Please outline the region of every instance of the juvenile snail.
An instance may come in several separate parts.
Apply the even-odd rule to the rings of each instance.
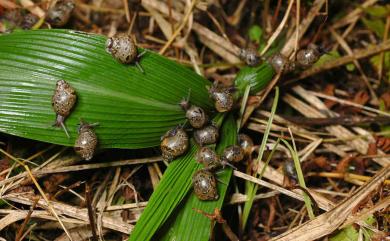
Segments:
[[[143,53],[138,54],[138,50],[134,40],[130,35],[124,34],[116,34],[118,35],[112,37],[108,39],[107,40],[105,44],[106,51],[112,55],[115,59],[124,64],[132,64],[134,63],[141,72],[144,73],[143,69],[139,63],[139,58],[146,53],[146,51],[142,52]]]
[[[290,62],[288,58],[283,55],[279,53],[276,53],[268,58],[268,61],[272,66],[274,68],[275,72],[280,73],[280,72],[287,73],[293,71],[295,68],[295,64],[294,62]]]
[[[197,143],[201,146],[212,144],[216,143],[219,137],[219,131],[217,127],[215,125],[211,124],[211,125],[206,126],[201,129],[198,129],[194,131],[194,138]]]
[[[260,58],[256,50],[254,49],[240,49],[239,56],[239,58],[245,62],[248,66],[255,66],[259,64],[260,62]]]
[[[251,155],[253,146],[254,146],[253,140],[247,135],[245,134],[239,134],[238,140],[239,138],[239,144],[243,150],[246,157],[249,157]]]
[[[231,88],[221,87],[217,85],[219,84],[213,84],[213,85],[209,90],[210,97],[214,100],[215,109],[219,112],[227,112],[231,110],[233,106],[234,102],[233,89]]]
[[[196,159],[199,163],[203,164],[205,168],[211,169],[216,167],[220,165],[219,157],[218,156],[214,150],[213,150],[209,147],[205,146],[205,147],[200,148],[197,153]]]
[[[299,50],[297,53],[296,57],[297,61],[298,64],[303,67],[306,68],[311,66],[318,61],[318,60],[322,55],[324,51],[319,47],[313,44],[309,44],[308,48]]]
[[[56,114],[56,120],[54,124],[54,126],[60,126],[64,129],[65,133],[68,137],[69,139],[69,135],[65,126],[64,123],[65,118],[69,115],[76,102],[77,97],[76,94],[75,89],[68,84],[65,80],[59,80],[56,84],[56,88],[53,96],[52,97],[52,106]]]
[[[36,23],[37,23],[39,19],[36,15],[30,13],[26,14],[23,18],[23,22],[22,20],[21,27],[24,29],[31,29],[35,24]]]
[[[57,27],[61,27],[65,25],[68,21],[75,6],[74,0],[59,0],[50,8],[49,9],[47,14],[46,19],[52,26]]]
[[[176,126],[176,127],[166,132],[166,133],[162,138],[161,145],[160,145],[162,153],[162,156],[164,160],[170,161],[174,159],[179,156],[183,155],[188,149],[189,145],[189,139],[187,134],[184,129],[180,126]]]
[[[292,160],[286,160],[283,164],[283,172],[286,176],[290,178],[294,181],[296,182],[298,179],[297,173],[295,167],[294,161]]]
[[[197,170],[199,171],[195,172],[192,178],[193,186],[195,194],[200,200],[217,200],[219,197],[217,189],[217,186],[216,179],[213,173],[210,172],[205,170]]]
[[[97,125],[98,124],[89,124],[81,121],[78,130],[79,135],[77,139],[76,140],[74,148],[77,154],[81,156],[84,160],[88,160],[92,159],[96,149],[98,143],[98,139],[93,129],[93,127]]]
[[[190,105],[188,100],[183,100],[180,104],[182,108],[186,111],[186,117],[191,126],[195,128],[200,128],[204,126],[208,121],[208,117],[204,110],[200,107],[194,105]]]
[[[221,154],[221,160],[226,162],[229,163],[235,162],[239,162],[244,159],[244,152],[242,148],[240,146],[236,145],[232,145],[224,149],[222,156]]]

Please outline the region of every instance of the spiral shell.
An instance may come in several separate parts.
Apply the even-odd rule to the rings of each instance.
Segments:
[[[241,49],[239,53],[239,58],[244,61],[249,66],[255,66],[259,64],[260,62],[260,58],[256,50],[252,49]]]
[[[196,128],[200,128],[204,126],[208,121],[208,117],[207,115],[202,108],[194,105],[192,105],[186,112],[186,117],[192,127]]]
[[[219,132],[218,128],[214,125],[209,125],[202,128],[203,129],[198,129],[194,131],[194,138],[197,143],[201,146],[212,144],[216,143],[219,137]]]
[[[78,131],[79,135],[75,143],[75,152],[85,160],[89,160],[93,158],[98,142],[98,138],[93,129],[93,126],[86,123],[81,123]]]
[[[217,183],[214,174],[209,171],[203,170],[199,170],[193,175],[192,179],[194,191],[195,195],[201,200],[217,200],[219,197],[217,187]]]
[[[120,62],[124,64],[128,64],[135,63],[137,59],[138,53],[138,51],[134,40],[130,35],[124,34],[118,34],[108,39],[107,40],[105,45],[106,47],[106,51],[109,53],[116,59]]]
[[[162,138],[161,145],[160,145],[162,153],[162,156],[164,160],[171,161],[179,156],[183,155],[188,150],[189,144],[189,139],[187,134],[184,129],[180,126],[178,126],[168,131]]]
[[[224,149],[222,156],[221,154],[221,159],[229,163],[235,162],[239,162],[244,159],[244,152],[242,148],[240,146],[236,145],[232,145]]]
[[[72,12],[75,6],[75,4],[73,0],[60,0],[55,3],[55,5],[50,8],[49,9],[47,14],[46,19],[52,26],[57,27],[61,27],[65,25],[69,20]]]

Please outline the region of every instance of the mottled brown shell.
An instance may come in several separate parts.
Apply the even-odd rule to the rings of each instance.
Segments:
[[[75,143],[75,147],[74,147],[76,152],[81,158],[85,160],[89,160],[93,158],[98,142],[98,139],[94,131],[92,126],[84,123],[82,123],[79,128],[79,135]]]
[[[268,61],[272,66],[277,73],[281,72],[286,73],[293,71],[295,69],[295,65],[294,62],[290,62],[287,57],[279,53],[276,53],[268,58]]]
[[[52,105],[54,110],[56,114],[64,118],[65,118],[69,115],[71,110],[74,106],[76,102],[77,97],[76,94],[75,89],[71,86],[64,80],[59,80],[58,82],[57,80],[56,88],[53,96],[52,97]]]
[[[255,66],[259,64],[260,62],[260,58],[256,50],[252,49],[241,49],[239,53],[239,58],[244,61],[249,66]]]
[[[186,112],[186,117],[188,120],[191,126],[195,128],[200,128],[204,126],[208,121],[208,117],[207,115],[201,107],[196,106],[192,105]]]
[[[192,178],[193,186],[195,195],[201,200],[216,200],[219,198],[216,179],[213,173],[210,172],[205,170],[197,170],[199,171],[195,172]]]
[[[220,164],[219,158],[215,151],[213,150],[209,147],[203,147],[198,150],[196,158],[197,162],[198,162],[204,165],[205,168],[213,168],[219,166]]]
[[[245,156],[249,157],[252,152],[252,149],[254,145],[253,141],[248,135],[244,134],[239,134],[239,144],[243,150],[245,155]]]
[[[232,163],[233,162],[239,162],[244,159],[244,152],[242,148],[240,146],[236,145],[232,145],[224,149],[222,156],[221,154],[221,159],[224,161]]]
[[[75,6],[75,4],[73,0],[60,0],[55,3],[55,5],[50,8],[49,9],[47,14],[46,19],[52,26],[57,27],[61,27],[65,25],[68,22],[72,12]]]
[[[196,142],[201,146],[217,143],[219,136],[219,131],[217,127],[213,125],[209,125],[199,129],[195,130],[193,135]]]
[[[135,63],[137,59],[138,53],[138,51],[134,40],[130,35],[124,34],[119,34],[117,35],[112,37],[106,40],[106,51],[111,54],[114,58],[120,61],[120,62],[124,64],[128,64]]]
[[[318,60],[321,56],[322,55],[317,46],[310,44],[307,49],[302,49],[298,51],[296,58],[299,65],[306,68],[312,66],[315,62],[319,61]]]
[[[189,139],[187,134],[183,128],[179,126],[176,127],[168,131],[162,138],[161,145],[160,144],[163,159],[167,161],[170,161],[174,159],[179,156],[183,155],[188,150],[189,144]]]

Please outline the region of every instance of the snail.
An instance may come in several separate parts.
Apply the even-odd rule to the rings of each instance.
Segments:
[[[26,14],[23,18],[23,22],[22,20],[21,27],[24,29],[31,29],[35,24],[36,23],[37,23],[39,19],[36,15],[30,13]]]
[[[295,68],[295,64],[294,62],[290,62],[288,58],[283,55],[279,53],[276,53],[268,58],[268,61],[272,66],[275,71],[275,72],[280,73],[280,72],[287,73],[293,71]]]
[[[184,129],[180,126],[176,126],[176,127],[166,132],[166,133],[162,138],[161,145],[160,145],[162,153],[162,156],[164,160],[170,161],[174,159],[179,156],[183,155],[188,149],[189,145],[189,139],[187,134]]]
[[[146,51],[142,52],[143,53],[138,54],[138,50],[134,40],[130,35],[124,34],[117,34],[117,35],[107,39],[105,46],[106,51],[111,54],[114,58],[123,64],[132,64],[134,63],[141,72],[144,73],[143,69],[139,63],[139,59],[146,53]]]
[[[252,49],[240,49],[239,56],[240,59],[244,61],[249,66],[255,66],[259,64],[260,62],[260,58],[256,50]]]
[[[215,178],[214,174],[209,171],[205,170],[199,170],[194,173],[194,174],[192,178],[193,186],[195,194],[200,200],[217,200],[219,197],[218,193],[217,188],[216,178]]]
[[[78,138],[76,139],[74,148],[77,154],[83,158],[85,160],[91,160],[94,155],[98,143],[98,139],[93,129],[94,126],[98,125],[97,123],[93,124],[89,124],[82,121],[80,121],[80,125],[78,129]]]
[[[298,179],[297,173],[295,167],[294,161],[292,160],[288,160],[283,163],[283,173],[288,177],[294,181],[296,182]]]
[[[227,112],[231,110],[233,106],[234,102],[234,98],[233,93],[234,88],[229,88],[218,86],[218,83],[214,84],[213,85],[209,90],[210,97],[214,100],[215,109],[219,112]]]
[[[203,109],[201,107],[193,105],[190,105],[189,100],[188,102],[189,97],[188,95],[187,99],[183,99],[180,104],[182,108],[186,111],[186,117],[191,126],[195,128],[202,128],[208,121],[209,120],[207,115]]]
[[[238,139],[239,144],[243,150],[246,157],[249,157],[251,155],[254,144],[252,140],[248,135],[244,134],[239,134]]]
[[[59,0],[50,8],[49,9],[47,13],[46,19],[52,26],[57,27],[61,27],[65,25],[68,21],[75,6],[75,4],[74,0]]]
[[[56,84],[56,88],[53,96],[52,97],[52,106],[56,114],[56,120],[54,124],[54,126],[60,126],[64,129],[65,133],[68,137],[69,139],[69,135],[65,126],[64,123],[65,118],[69,115],[76,102],[77,97],[76,94],[75,89],[68,84],[65,80],[59,80]]]
[[[213,150],[209,147],[203,147],[198,150],[196,157],[197,162],[198,162],[204,165],[205,168],[211,169],[216,167],[219,166],[220,163],[219,158],[215,151]]]
[[[209,125],[208,125],[200,129],[195,130],[193,135],[196,142],[201,146],[212,144],[216,143],[219,137],[219,132],[218,127],[217,127],[213,124]]]
[[[240,146],[236,145],[232,145],[224,149],[222,156],[221,154],[221,160],[224,162],[228,163],[237,162],[235,163],[239,162],[244,159],[244,153],[243,149]]]
[[[309,44],[308,48],[299,50],[297,53],[296,58],[297,63],[301,66],[305,68],[312,66],[315,62],[317,62],[319,58],[323,55],[324,51],[319,47],[313,44]]]

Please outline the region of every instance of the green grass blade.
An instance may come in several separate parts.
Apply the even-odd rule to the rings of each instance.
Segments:
[[[294,148],[285,140],[282,139],[282,141],[286,146],[288,148],[293,159],[298,178],[298,182],[299,184],[302,188],[306,189],[306,187],[302,170],[300,164],[299,157],[294,144]],[[306,208],[310,219],[314,219],[315,218],[314,213],[312,207],[312,203],[310,197],[304,192],[303,191],[303,195]]]
[[[212,107],[205,87],[209,82],[189,69],[150,51],[142,57],[141,62],[145,74],[141,73],[135,66],[122,65],[105,52],[105,46],[106,37],[69,30],[57,30],[20,31],[0,36],[0,131],[27,138],[63,145],[72,146],[76,136],[79,117],[89,122],[99,122],[100,124],[96,129],[101,148],[141,148],[159,145],[160,136],[170,128],[185,121],[184,113],[178,104],[183,97],[187,96],[188,90],[191,89],[191,102],[208,110]],[[77,104],[65,123],[69,130],[71,138],[67,138],[61,128],[50,127],[56,118],[51,106],[51,97],[54,91],[55,84],[58,79],[65,79],[76,89],[78,97]]]
[[[197,148],[192,144],[192,149],[187,155],[172,162],[167,169],[157,188],[150,199],[147,206],[142,214],[129,238],[129,241],[142,240],[150,240],[158,229],[160,228],[158,241],[159,240],[173,236],[178,240],[207,240],[210,228],[209,224],[209,220],[192,210],[192,206],[207,211],[214,210],[214,207],[221,207],[226,192],[227,186],[223,184],[218,184],[220,199],[213,202],[200,202],[193,195],[188,193],[192,187],[192,176],[195,171],[201,167],[194,158]],[[231,115],[223,124],[221,131],[221,140],[217,150],[221,151],[226,145],[236,142],[235,123]],[[197,225],[196,228],[197,232],[195,233],[182,230],[182,225],[189,220],[196,220]],[[227,167],[222,174],[218,175],[218,179],[228,183],[231,175],[231,170]],[[182,200],[187,196],[185,203],[181,206]]]
[[[275,95],[273,103],[271,110],[271,113],[267,123],[266,129],[265,129],[261,145],[260,144],[259,153],[257,158],[257,162],[261,161],[262,158],[266,147],[266,145],[271,128],[273,120],[277,107],[279,96],[279,89],[277,86],[275,89]],[[246,194],[248,198],[248,199],[245,203],[242,216],[242,229],[244,229],[246,225],[249,215],[251,209],[253,204],[254,198],[256,194],[258,186],[254,184],[251,182],[247,181],[246,184]],[[254,175],[257,176],[257,174]]]

